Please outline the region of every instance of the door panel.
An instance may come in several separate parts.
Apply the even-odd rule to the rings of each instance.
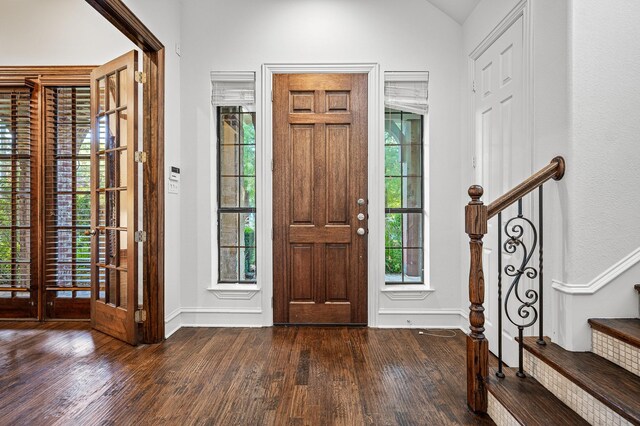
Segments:
[[[475,62],[475,79],[477,86],[475,98],[476,144],[476,155],[479,160],[476,179],[483,186],[485,203],[489,203],[519,183],[531,174],[530,148],[523,126],[524,102],[523,46],[523,26],[521,17],[483,53]],[[501,332],[503,337],[503,358],[508,365],[517,365],[517,330],[507,319],[503,309],[503,329],[498,331],[498,285],[497,280],[498,226],[497,219],[493,219],[489,221],[488,232],[484,239],[483,260],[485,267],[485,304],[486,328],[491,351],[497,355],[498,343],[498,333]],[[511,281],[503,271],[502,287],[503,301]],[[502,268],[516,260],[503,250]],[[511,207],[502,214],[507,219],[516,215],[515,207]],[[503,231],[503,241],[507,240]]]
[[[37,177],[38,153],[36,144],[37,124],[37,92],[26,86],[18,87],[0,87],[0,318],[36,318],[38,314],[38,301],[39,285],[37,263],[38,231],[37,227],[39,198]]]
[[[91,242],[90,231],[90,148],[91,142],[90,87],[77,85],[60,87],[56,86],[46,87],[44,91],[45,116],[44,173],[44,257],[45,319],[90,319],[90,246]]]
[[[138,103],[137,86],[133,75],[137,68],[137,51],[132,51],[94,70],[91,75],[91,127],[92,131],[91,152],[91,230],[92,234],[91,253],[91,280],[92,286],[91,309],[92,327],[131,344],[137,344],[137,326],[135,318],[138,296],[137,276],[138,252],[135,241],[138,191],[138,168],[134,158],[137,138]]]
[[[365,324],[367,320],[366,299],[367,236],[357,234],[358,227],[367,230],[367,74],[281,74],[274,77],[274,323],[310,323]],[[361,221],[357,217],[360,212],[365,216]],[[357,204],[359,198],[365,202]]]

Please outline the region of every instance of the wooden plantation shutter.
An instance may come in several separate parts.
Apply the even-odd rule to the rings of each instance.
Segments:
[[[35,229],[37,221],[37,197],[36,166],[37,116],[36,99],[32,95],[32,88],[26,85],[24,79],[20,87],[6,87],[7,81],[0,81],[0,316],[6,318],[37,317],[37,296],[38,290],[34,280],[37,270],[37,233]]]
[[[88,234],[90,227],[90,146],[91,139],[90,90],[88,86],[71,87],[45,87],[45,137],[44,180],[45,197],[44,232],[45,239],[44,262],[44,275],[46,295],[46,318],[89,318],[90,308],[90,248],[91,238]]]

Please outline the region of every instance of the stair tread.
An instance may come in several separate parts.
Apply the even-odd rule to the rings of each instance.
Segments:
[[[634,318],[620,318],[618,319],[589,319],[588,321],[592,328],[593,328],[636,347],[640,348],[640,319]]]
[[[537,345],[537,337],[525,337],[523,342],[525,349],[546,363],[614,411],[634,424],[640,424],[640,378],[621,367],[591,352],[570,352],[553,343],[545,337],[546,345]]]
[[[521,378],[515,376],[516,369],[510,368],[504,368],[506,378],[500,379],[495,376],[496,369],[492,369],[487,389],[510,413],[520,423],[528,426],[569,425],[589,425],[586,421],[556,397],[533,377]]]

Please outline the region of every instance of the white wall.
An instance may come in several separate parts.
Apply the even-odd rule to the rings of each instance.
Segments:
[[[571,111],[569,128],[572,164],[572,171],[567,182],[569,214],[567,222],[566,243],[568,248],[565,259],[566,268],[564,276],[560,278],[559,288],[584,287],[586,291],[594,291],[595,278],[613,265],[640,248],[640,200],[638,196],[640,145],[640,52],[638,20],[640,16],[640,5],[637,1],[619,0],[614,6],[593,0],[571,1],[569,28],[570,47],[569,52],[570,80],[569,100]],[[624,265],[628,270],[592,295],[564,295],[576,307],[567,322],[573,323],[573,333],[567,333],[566,345],[571,349],[581,350],[590,345],[589,330],[583,321],[590,316],[625,317],[638,316],[637,300],[631,285],[640,278],[640,256],[636,256]],[[609,275],[614,276],[616,270],[610,270]]]
[[[567,173],[562,181],[545,185],[545,243],[546,333],[568,350],[590,350],[590,331],[586,320],[590,317],[638,316],[637,301],[630,286],[639,255],[616,268],[611,268],[640,246],[640,224],[637,219],[640,199],[632,196],[640,179],[640,169],[634,164],[640,156],[639,129],[640,99],[639,95],[640,47],[637,42],[640,32],[634,22],[640,15],[640,4],[633,1],[619,1],[615,7],[599,1],[530,0],[533,41],[533,170],[543,167],[554,155],[563,155],[567,161]],[[468,62],[468,54],[519,1],[515,0],[483,0],[464,25],[463,61]],[[473,183],[470,167],[463,170],[463,183]],[[468,133],[465,160],[471,157],[472,134]],[[469,96],[464,96],[463,114],[469,124],[468,106]],[[603,280],[608,282],[605,288],[593,293],[594,287]],[[566,294],[581,291],[589,294]],[[551,290],[552,281],[554,287],[563,291]],[[464,77],[463,87],[468,87]]]
[[[2,16],[6,18],[0,26],[0,65],[99,65],[137,47],[125,37],[84,1],[74,0],[2,0]],[[165,156],[167,165],[180,165],[180,63],[174,47],[180,36],[180,6],[178,0],[126,0],[127,4],[161,41],[167,48],[166,63]],[[165,312],[168,317],[180,307],[180,195],[166,194],[165,267]],[[174,330],[169,323],[167,333]]]
[[[136,47],[91,7],[83,1],[73,0],[2,0],[1,12],[3,17],[3,22],[0,26],[0,65],[100,65]]]
[[[638,185],[640,178],[638,163],[640,156],[640,77],[640,29],[637,24],[640,13],[640,2],[629,0],[618,0],[613,8],[607,3],[594,0],[572,1],[571,40],[571,101],[573,116],[571,124],[574,170],[571,177],[574,187],[572,194],[572,220],[568,225],[568,238],[573,248],[567,263],[566,280],[571,283],[588,281],[603,270],[640,246],[640,233]]]
[[[181,305],[182,260],[181,239],[181,208],[182,194],[169,194],[167,181],[170,166],[181,167],[181,123],[180,119],[181,89],[180,83],[181,61],[176,52],[176,45],[180,44],[181,23],[180,19],[181,13],[180,2],[176,0],[124,0],[127,5],[165,46],[165,300],[166,336],[170,335],[179,327],[179,323],[176,319]]]
[[[258,78],[258,97],[265,96],[260,90],[260,72],[262,63],[379,63],[382,70],[428,70],[430,74],[430,171],[433,184],[430,189],[431,235],[431,286],[436,290],[425,299],[399,302],[380,294],[380,307],[397,313],[377,316],[377,326],[403,325],[441,325],[456,326],[460,325],[461,271],[459,248],[461,243],[462,213],[459,202],[460,182],[459,160],[461,135],[459,124],[461,27],[425,0],[405,0],[394,2],[393,7],[383,0],[322,1],[276,0],[270,1],[246,0],[230,2],[185,0],[182,13],[182,137],[184,141],[182,153],[183,176],[182,245],[184,249],[182,276],[183,324],[263,325],[272,323],[272,312],[265,298],[271,292],[263,292],[247,300],[221,299],[210,291],[212,263],[211,233],[215,222],[211,207],[211,189],[215,172],[211,164],[211,151],[215,142],[211,134],[210,71],[256,71]],[[260,285],[272,287],[270,276]],[[369,286],[380,286],[382,276],[375,282],[369,282]],[[266,240],[270,230],[258,230]],[[371,216],[384,213],[370,211]]]

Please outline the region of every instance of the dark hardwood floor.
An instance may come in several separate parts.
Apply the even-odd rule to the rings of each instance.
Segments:
[[[462,331],[452,338],[419,335],[417,330],[350,328],[281,327],[257,329],[193,328],[181,329],[162,344],[132,347],[89,328],[88,323],[52,323],[0,322],[0,425],[68,425],[173,424],[184,425],[414,425],[493,424],[489,418],[472,415],[466,408],[465,340]],[[453,332],[432,330],[427,333],[449,335]]]

